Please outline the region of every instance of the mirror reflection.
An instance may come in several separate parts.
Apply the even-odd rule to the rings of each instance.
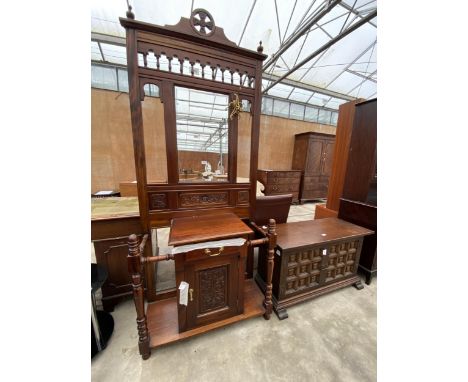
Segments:
[[[178,157],[179,182],[224,182],[228,181],[227,171],[228,167],[228,95],[180,87],[175,87],[176,120]]]

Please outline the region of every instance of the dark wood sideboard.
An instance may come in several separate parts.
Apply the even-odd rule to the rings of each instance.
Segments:
[[[361,279],[357,274],[359,260],[364,237],[373,233],[373,231],[333,217],[322,219],[281,224],[277,225],[277,244],[274,258],[273,279],[273,307],[280,320],[288,317],[286,308],[293,305],[346,286],[355,285],[357,289],[362,289]],[[259,251],[258,272],[255,279],[261,288],[265,288],[266,270],[264,266],[265,251]]]
[[[335,139],[334,135],[320,133],[308,132],[295,135],[295,141],[292,164],[292,170],[303,170],[303,180],[301,184],[300,201],[309,200],[313,200],[327,197],[329,177],[331,171]]]
[[[265,187],[262,191],[266,196],[272,195],[289,194],[293,194],[293,199],[292,201],[297,203],[299,201],[299,197],[302,171],[298,170],[269,170],[259,169],[257,172],[258,181]]]

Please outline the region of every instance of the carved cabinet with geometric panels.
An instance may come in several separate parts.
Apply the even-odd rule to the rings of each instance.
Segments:
[[[343,287],[354,284],[358,289],[362,288],[361,282],[357,272],[361,248],[364,237],[373,233],[372,231],[336,218],[323,219],[282,224],[277,225],[277,244],[274,261],[273,284],[273,307],[279,318],[283,319],[288,317],[287,313],[285,308],[295,304]],[[266,274],[263,266],[258,267],[257,282],[263,287]],[[260,252],[259,264],[263,264],[262,253]]]

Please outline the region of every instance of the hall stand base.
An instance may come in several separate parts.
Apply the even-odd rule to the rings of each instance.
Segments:
[[[206,325],[179,333],[178,326],[177,297],[176,297],[148,304],[147,311],[147,323],[150,340],[150,347],[155,348],[195,336],[222,327],[251,318],[262,316],[265,312],[263,305],[264,296],[252,279],[244,281],[244,313]]]

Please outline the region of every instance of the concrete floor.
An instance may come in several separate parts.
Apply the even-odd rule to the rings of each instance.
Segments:
[[[248,320],[173,344],[152,350],[152,356],[144,362],[138,352],[135,308],[131,299],[117,305],[113,313],[115,329],[107,348],[91,361],[92,381],[204,381],[315,381],[320,382],[335,381],[376,381],[377,348],[376,327],[376,304],[377,280],[373,279],[372,284],[359,291],[351,286],[295,306],[288,309],[289,318],[280,322],[274,314],[268,322],[261,317]],[[312,220],[316,205],[308,203],[300,206],[292,206],[288,221]],[[174,269],[170,261],[167,266],[158,270],[158,278],[164,280],[157,287],[170,285]],[[164,244],[167,236],[166,231],[157,230],[162,253],[167,249]]]

